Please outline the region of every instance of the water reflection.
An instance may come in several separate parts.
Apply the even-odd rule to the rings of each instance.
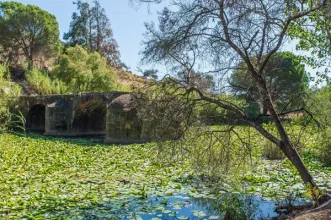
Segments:
[[[190,197],[186,194],[179,194],[181,193],[168,196],[149,196],[146,200],[139,196],[133,197],[118,197],[110,201],[96,207],[85,209],[67,210],[66,213],[57,213],[57,217],[65,218],[66,217],[70,218],[73,216],[79,217],[85,219],[118,219],[127,220],[131,219],[142,220],[162,220],[185,219],[190,219],[194,220],[203,219],[217,220],[224,219],[264,219],[270,217],[276,217],[275,204],[273,201],[265,200],[257,196],[245,196],[238,194],[223,194],[215,198],[209,198],[202,196]]]
[[[216,199],[206,198],[187,197],[187,195],[179,194],[168,197],[156,197],[158,196],[149,197],[146,201],[134,202],[136,204],[127,207],[125,216],[120,218],[124,220],[131,219],[160,219],[164,220],[177,219],[250,219],[258,219],[278,216],[275,211],[275,204],[273,201],[263,200],[262,198],[255,196],[245,196],[237,194],[232,194],[223,194]]]

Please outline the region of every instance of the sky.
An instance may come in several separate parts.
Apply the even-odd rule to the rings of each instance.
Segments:
[[[153,4],[149,7],[145,4],[138,8],[130,5],[128,0],[99,0],[101,5],[106,11],[106,13],[111,22],[114,38],[119,45],[119,49],[121,54],[121,60],[129,67],[132,72],[137,74],[137,70],[141,57],[138,53],[143,50],[143,46],[141,44],[144,38],[143,34],[145,30],[144,22],[153,22],[158,23],[157,15],[157,11],[161,11],[165,4],[157,5]],[[71,19],[72,13],[76,11],[76,5],[72,4],[74,0],[14,0],[26,4],[31,4],[36,5],[54,15],[55,15],[59,24],[60,32],[60,38],[62,39],[64,33],[68,32]],[[295,42],[288,42],[284,49],[292,52],[299,55],[302,52],[295,51]],[[160,75],[166,74],[166,68],[158,66]],[[311,69],[310,67],[306,67],[306,70],[314,77],[316,70]],[[93,0],[84,0],[92,4]],[[147,69],[143,67],[142,69]]]
[[[121,60],[128,66],[132,72],[137,72],[137,67],[139,64],[141,58],[138,53],[144,48],[141,44],[145,30],[144,22],[157,21],[157,15],[156,11],[160,11],[165,6],[161,5],[150,5],[149,10],[147,5],[143,5],[139,7],[133,7],[129,4],[129,0],[100,0],[100,4],[106,11],[106,13],[111,22],[114,38],[119,45],[119,49],[121,54]],[[14,0],[26,4],[36,5],[54,15],[55,15],[59,24],[60,32],[60,37],[62,40],[64,32],[68,32],[71,19],[72,13],[76,11],[76,5],[72,4],[74,0]],[[87,0],[91,4],[94,0]]]

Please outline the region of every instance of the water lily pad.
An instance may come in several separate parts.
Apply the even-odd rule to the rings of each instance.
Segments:
[[[168,214],[172,212],[173,211],[168,210],[164,210],[163,213]]]
[[[183,208],[179,205],[176,205],[172,207],[172,209],[177,210],[181,210]]]
[[[202,218],[206,216],[206,214],[202,211],[192,211],[192,214],[197,217]]]

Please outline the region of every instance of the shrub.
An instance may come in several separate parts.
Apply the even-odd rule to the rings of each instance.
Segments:
[[[107,60],[98,53],[96,52],[90,53],[85,49],[80,46],[76,46],[67,49],[66,53],[61,56],[59,63],[52,72],[52,75],[62,81],[70,88],[70,92],[76,93],[85,92],[98,92],[109,91],[113,89],[116,80],[114,72],[107,64]]]
[[[331,124],[330,116],[331,112],[330,110],[331,108],[331,86],[326,86],[316,91],[311,94],[309,94],[311,98],[307,100],[307,102],[308,110],[314,115],[314,119],[315,119],[320,122],[322,126],[330,126]]]
[[[2,82],[7,79],[9,78],[9,71],[8,67],[6,63],[2,63],[2,65],[0,62],[0,78],[1,82]]]
[[[219,108],[218,107],[217,105],[210,103],[203,103],[199,110],[199,116],[203,122],[204,122],[207,124],[216,124],[221,121],[223,121],[224,115],[225,115],[223,110]]]
[[[3,63],[4,64],[0,64],[0,132],[1,132],[5,131],[8,127],[10,123],[11,118],[10,107],[14,100],[13,100],[16,96],[20,95],[20,87],[12,82],[10,80],[9,76],[10,76],[8,67],[7,65]]]
[[[239,120],[235,113],[231,111],[223,109],[219,107],[215,104],[206,102],[204,103],[203,101],[199,107],[198,112],[200,119],[204,122],[208,124],[216,125],[217,124],[245,124],[246,122]],[[252,103],[247,103],[245,100],[237,98],[233,96],[222,94],[217,95],[217,97],[222,100],[225,100],[230,101],[243,108],[244,112],[246,113],[248,117],[253,118],[257,117],[258,113],[258,106],[256,103],[250,104]]]
[[[65,84],[61,81],[56,79],[52,79],[45,73],[35,68],[32,69],[27,71],[26,74],[26,78],[31,87],[40,95],[58,94],[62,94],[66,93],[68,89],[67,88]]]
[[[276,145],[270,141],[265,139],[265,141],[263,145],[263,149],[262,156],[269,160],[279,160],[284,159],[284,155],[282,151]]]
[[[318,137],[316,139],[316,143],[318,151],[318,155],[321,161],[327,165],[331,165],[331,128],[328,128],[319,133]]]

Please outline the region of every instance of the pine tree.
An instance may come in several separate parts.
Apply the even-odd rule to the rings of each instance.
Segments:
[[[86,2],[79,0],[73,3],[77,5],[78,12],[74,12],[72,16],[72,20],[70,24],[70,27],[68,32],[64,34],[64,40],[66,40],[66,46],[73,46],[80,45],[88,49],[89,52],[98,52],[103,56],[107,58],[108,64],[115,67],[122,67],[123,65],[120,59],[120,54],[116,40],[113,37],[113,32],[111,28],[110,20],[107,16],[104,8],[102,8],[98,0],[94,1],[92,7]]]

